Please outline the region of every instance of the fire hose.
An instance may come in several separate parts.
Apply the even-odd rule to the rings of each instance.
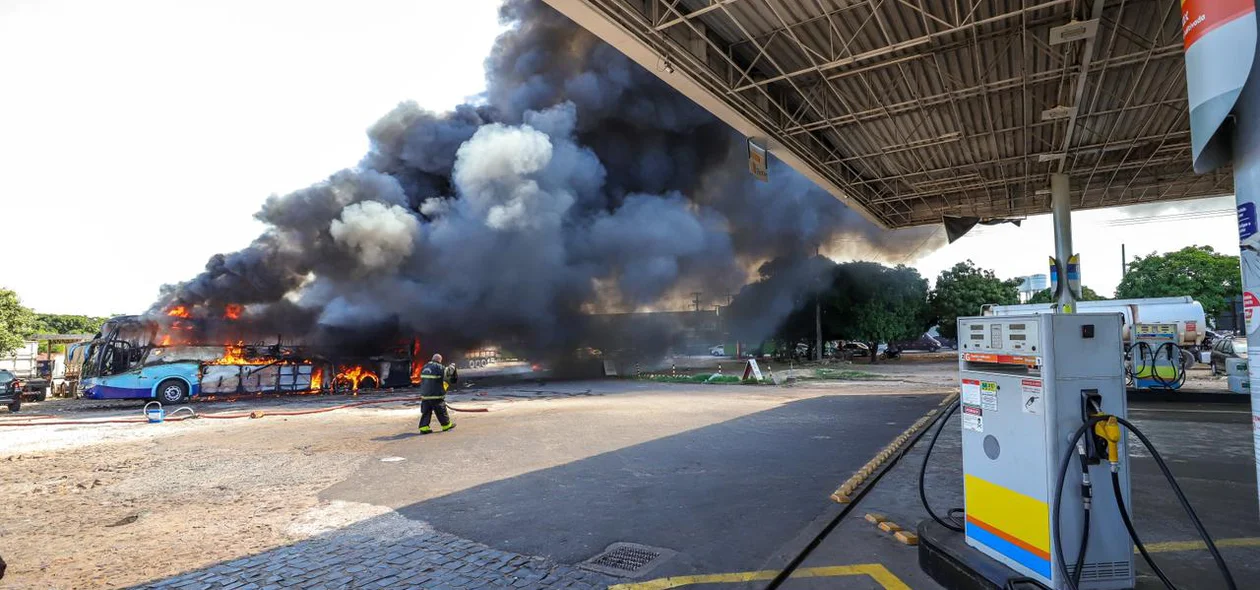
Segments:
[[[420,397],[391,398],[378,400],[367,400],[323,408],[282,411],[272,411],[256,410],[248,412],[209,414],[197,414],[192,408],[185,406],[177,409],[169,416],[165,417],[162,421],[178,422],[191,419],[221,419],[262,418],[266,416],[295,416],[324,413],[363,406],[391,403],[420,401]],[[26,420],[41,420],[21,422],[0,420],[0,427],[11,426],[83,425],[111,424],[149,423],[148,417],[136,418],[92,419],[76,420],[42,420],[44,416],[28,416]],[[456,412],[475,413],[487,413],[489,408],[460,408],[447,404],[448,409]],[[174,416],[182,410],[189,410],[190,416]]]

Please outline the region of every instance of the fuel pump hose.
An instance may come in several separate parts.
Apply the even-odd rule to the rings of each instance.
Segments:
[[[952,415],[959,409],[961,402],[956,400],[942,417],[925,451],[920,467],[918,481],[918,490],[922,505],[931,518],[944,527],[955,532],[964,532],[963,519],[953,516],[954,512],[961,512],[961,509],[952,509],[947,516],[948,521],[937,514],[930,505],[926,493],[925,482],[927,466],[933,450],[942,431]]]
[[[1104,415],[1092,417],[1075,431],[1068,443],[1068,449],[1060,463],[1055,490],[1052,520],[1053,541],[1057,568],[1067,577],[1069,590],[1079,590],[1075,579],[1068,575],[1068,569],[1064,559],[1060,529],[1062,499],[1067,470],[1078,443],[1086,432],[1093,429],[1095,424],[1114,418],[1117,423],[1137,436],[1154,460],[1169,483],[1183,509],[1189,517],[1212,556],[1230,590],[1238,590],[1235,581],[1216,545],[1187,499],[1163,458],[1142,431],[1126,419]],[[1140,553],[1168,589],[1173,590],[1177,589],[1155,563],[1134,529],[1126,511],[1119,483],[1118,471],[1113,462],[1113,495],[1131,538]],[[1119,443],[1109,441],[1112,460],[1119,454],[1113,446]]]

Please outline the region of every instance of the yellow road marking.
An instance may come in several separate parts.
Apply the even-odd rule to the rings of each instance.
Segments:
[[[1176,541],[1172,542],[1149,543],[1145,545],[1149,553],[1156,553],[1201,550],[1206,550],[1206,545],[1201,541]],[[1215,541],[1216,547],[1260,547],[1260,537],[1246,537],[1242,538],[1221,539]]]
[[[608,590],[668,590],[692,585],[765,581],[771,580],[779,573],[778,569],[717,574],[677,576],[610,586]],[[859,564],[855,565],[803,568],[793,573],[792,578],[816,578],[866,575],[870,577],[887,590],[911,590],[908,586],[882,564]],[[1160,553],[1205,550],[1207,546],[1201,541],[1172,541],[1146,544],[1149,553]],[[1221,548],[1232,547],[1260,547],[1260,537],[1245,537],[1215,540],[1216,545]]]
[[[778,569],[717,574],[677,576],[610,586],[608,590],[668,590],[691,585],[767,581],[779,574]],[[882,564],[859,564],[855,565],[804,568],[795,571],[791,578],[816,578],[866,575],[870,577],[887,590],[911,590],[908,586]],[[1161,553],[1185,551],[1205,550],[1207,546],[1201,541],[1172,541],[1146,544],[1149,553]],[[1260,536],[1215,540],[1217,547],[1260,547]]]
[[[677,576],[610,586],[607,590],[665,590],[699,584],[732,583],[772,580],[779,573],[777,569],[719,574]],[[859,564],[855,565],[804,568],[795,571],[790,578],[815,578],[865,575],[873,579],[886,590],[911,590],[908,586],[881,564]]]

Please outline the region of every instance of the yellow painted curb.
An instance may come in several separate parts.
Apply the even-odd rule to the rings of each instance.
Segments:
[[[897,531],[894,536],[898,541],[906,545],[913,546],[917,546],[919,539],[917,534],[906,531]]]
[[[933,417],[940,413],[940,409],[952,403],[960,394],[955,391],[942,400],[938,407],[930,410],[923,416],[918,419],[878,452],[872,460],[867,463],[842,484],[831,496],[833,500],[839,503],[847,503],[851,501],[851,497],[864,481],[876,473],[881,466],[895,456],[906,443],[917,433],[931,423]]]

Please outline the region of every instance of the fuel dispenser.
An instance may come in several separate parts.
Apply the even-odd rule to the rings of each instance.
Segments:
[[[1181,338],[1176,324],[1150,323],[1140,323],[1132,326],[1130,342],[1126,348],[1126,373],[1131,385],[1139,389],[1154,389],[1177,390],[1184,384],[1186,377],[1184,354],[1180,346]]]
[[[924,570],[946,588],[1047,588],[1055,590],[1121,590],[1135,587],[1134,548],[1168,590],[1177,589],[1148,552],[1131,519],[1127,435],[1135,436],[1165,477],[1231,590],[1238,588],[1226,563],[1157,449],[1138,427],[1127,420],[1126,377],[1121,314],[1040,314],[962,318],[958,319],[960,387],[959,401],[940,415],[919,470],[919,497],[931,518],[919,523],[919,561]],[[964,506],[940,515],[930,506],[924,479],[934,446],[950,417],[961,409],[961,440]],[[1150,372],[1130,372],[1164,380],[1170,375],[1152,360],[1164,347],[1163,340],[1177,337],[1175,326],[1155,325],[1134,330],[1145,344],[1134,356],[1147,359]],[[1181,352],[1174,349],[1169,362],[1177,363]]]
[[[1089,482],[1109,479],[1109,467],[1093,437],[1077,446],[1081,465],[1063,481],[1061,502],[1066,506],[1090,505],[1089,511],[1063,510],[1058,520],[1052,519],[1060,459],[1071,450],[1070,436],[1093,416],[1104,413],[1124,417],[1126,410],[1124,374],[1121,355],[1121,317],[1117,314],[1040,315],[964,318],[959,319],[961,401],[966,544],[1028,577],[1056,590],[1069,587],[1055,563],[1062,556],[1071,575],[1079,578],[1078,588],[1100,590],[1134,587],[1133,549],[1110,489],[1089,490]],[[1122,439],[1118,446],[1118,475],[1124,503],[1129,497],[1126,449]],[[1089,541],[1083,560],[1078,557],[1089,527]]]

